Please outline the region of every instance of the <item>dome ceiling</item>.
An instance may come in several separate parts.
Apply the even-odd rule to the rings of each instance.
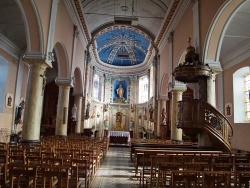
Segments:
[[[97,50],[99,58],[102,62],[108,64],[118,66],[128,66],[137,65],[143,63],[147,54],[150,41],[149,37],[142,33],[137,31],[131,27],[120,27],[116,26],[118,27],[114,27],[110,30],[100,33],[96,38]]]
[[[114,0],[107,0],[103,1],[97,0],[83,0],[81,3],[84,19],[89,33],[95,43],[94,49],[99,61],[96,65],[104,71],[112,71],[111,69],[115,68],[115,73],[117,73],[117,69],[122,68],[121,75],[127,71],[132,74],[135,70],[132,66],[142,65],[146,71],[147,59],[152,51],[152,45],[157,35],[159,34],[160,28],[168,10],[174,0]],[[122,67],[126,68],[128,69],[123,69]]]

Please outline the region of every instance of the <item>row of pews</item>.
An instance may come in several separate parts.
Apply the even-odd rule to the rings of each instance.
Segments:
[[[82,137],[72,135],[69,137],[65,138],[54,136],[41,138],[41,142],[29,144],[19,143],[0,143],[0,183],[1,187],[9,187],[13,188],[18,187],[40,187],[45,188],[60,187],[71,188],[90,187],[92,181],[96,172],[99,167],[109,148],[109,143],[107,138],[99,139],[101,138]]]
[[[179,187],[246,187],[250,187],[250,154],[246,152],[244,153],[231,153],[219,151],[200,149],[195,144],[189,143],[179,143],[168,141],[151,140],[150,142],[145,142],[141,143],[140,140],[135,140],[131,142],[131,158],[134,164],[135,170],[135,176],[139,178],[140,182],[140,187],[155,187],[159,188],[172,187],[170,188]]]

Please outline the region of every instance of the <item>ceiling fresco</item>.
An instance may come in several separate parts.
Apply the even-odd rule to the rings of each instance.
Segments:
[[[147,54],[150,43],[149,38],[144,35],[141,33],[137,32],[134,30],[123,28],[117,28],[103,32],[96,37],[97,50],[99,58],[102,62],[108,64],[116,66],[130,66],[137,65],[143,63]]]

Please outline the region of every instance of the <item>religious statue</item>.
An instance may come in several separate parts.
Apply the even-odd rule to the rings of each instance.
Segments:
[[[154,109],[151,103],[151,106],[149,110],[150,115],[150,119],[153,119],[153,115]]]
[[[162,125],[166,125],[166,114],[167,116],[165,109],[166,108],[163,108],[161,114],[161,123]]]
[[[89,117],[90,104],[89,100],[87,103],[85,116],[88,117]]]
[[[124,90],[121,84],[120,84],[116,91],[119,98],[123,98],[124,92]]]
[[[11,107],[12,105],[12,97],[10,96],[9,95],[7,105]]]
[[[23,100],[16,109],[15,123],[14,128],[16,132],[17,124],[21,124],[22,122],[21,118],[23,109],[24,109],[25,102]]]
[[[132,102],[130,106],[131,112],[134,112],[134,104]]]
[[[42,86],[42,96],[43,96],[46,84],[47,77],[46,76],[46,71],[43,71],[45,72],[41,75],[39,76],[42,77],[43,81]]]
[[[134,128],[134,118],[132,117],[130,117],[130,130],[133,130]]]
[[[76,120],[74,119],[76,119],[77,109],[76,104],[74,104],[72,108],[72,119]]]
[[[109,124],[108,119],[108,115],[106,115],[104,121],[104,128],[107,129],[108,129]]]
[[[113,102],[116,103],[127,103],[127,101],[125,97],[124,98],[125,90],[122,86],[122,84],[120,84],[118,88],[115,90],[117,94],[117,95]]]
[[[109,103],[105,104],[104,105],[104,112],[107,112],[109,108]]]

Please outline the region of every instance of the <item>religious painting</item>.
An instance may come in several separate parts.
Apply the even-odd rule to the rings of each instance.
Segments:
[[[121,122],[122,120],[122,116],[121,118],[122,114],[121,112],[117,112],[116,115],[116,121]]]
[[[5,104],[6,108],[12,108],[13,106],[13,95],[9,93],[7,93],[5,99]]]

